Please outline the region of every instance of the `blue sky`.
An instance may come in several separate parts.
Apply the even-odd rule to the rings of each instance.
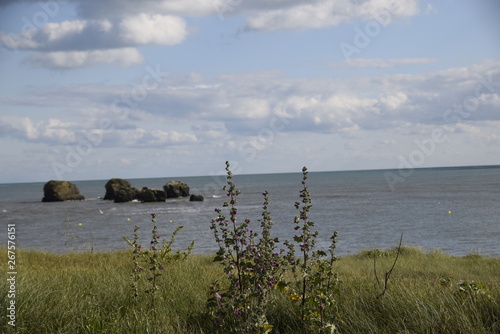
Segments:
[[[8,0],[0,2],[0,182],[28,182],[32,181],[184,176],[220,174],[226,160],[232,161],[236,173],[298,172],[305,164],[311,171],[377,169],[399,169],[402,175],[411,168],[425,167],[500,164],[500,5],[497,1],[339,0],[298,1],[294,0],[151,0],[139,2],[130,0],[71,0],[17,1]]]

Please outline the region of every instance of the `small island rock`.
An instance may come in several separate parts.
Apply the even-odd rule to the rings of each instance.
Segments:
[[[171,181],[166,184],[165,184],[163,188],[164,188],[167,198],[170,198],[185,197],[190,195],[189,191],[189,187],[186,183],[179,181]]]
[[[66,201],[69,200],[83,200],[86,198],[82,195],[81,195],[78,189],[74,184],[67,181],[59,181],[51,180],[44,185],[44,197],[42,198],[42,202]]]
[[[126,202],[134,200],[137,196],[138,190],[132,187],[130,182],[126,180],[118,178],[112,178],[107,182],[105,186],[106,192],[103,200],[113,200],[116,202]]]
[[[143,187],[141,191],[139,191],[136,198],[142,202],[163,202],[165,201],[167,197],[165,191],[158,189],[148,189],[147,187]]]
[[[198,195],[192,194],[190,196],[190,201],[204,201],[204,197],[202,195]]]

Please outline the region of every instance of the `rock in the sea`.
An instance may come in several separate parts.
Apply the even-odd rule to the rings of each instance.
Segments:
[[[105,184],[106,192],[103,200],[114,200],[114,202],[129,202],[134,200],[138,200],[142,202],[164,202],[168,198],[184,197],[189,196],[189,187],[186,183],[178,181],[171,181],[163,186],[164,190],[156,189],[151,189],[144,187],[140,190],[132,187],[130,182],[126,180],[118,178],[112,178]]]
[[[189,192],[189,187],[186,183],[179,181],[171,181],[166,184],[163,187],[165,191],[167,198],[185,197],[190,195]]]
[[[166,194],[164,190],[156,189],[148,189],[147,187],[143,187],[142,190],[139,191],[136,198],[142,202],[164,202],[167,198]]]
[[[78,189],[74,184],[67,181],[57,181],[51,180],[44,185],[44,197],[42,198],[42,202],[66,201],[69,200],[83,200],[86,198],[82,195],[81,195]]]
[[[127,187],[119,186],[115,188],[114,198],[114,202],[117,203],[129,202],[134,200],[137,199],[138,192],[140,192],[135,188],[131,187]]]
[[[204,201],[204,197],[202,195],[198,195],[192,194],[190,196],[190,201]]]
[[[103,200],[113,200],[116,202],[126,202],[135,199],[136,194],[137,190],[131,186],[130,182],[126,180],[118,178],[111,178],[105,185],[106,192]]]

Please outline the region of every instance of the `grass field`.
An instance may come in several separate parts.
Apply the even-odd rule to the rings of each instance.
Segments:
[[[225,279],[219,264],[212,262],[212,256],[191,255],[185,260],[171,264],[158,278],[159,289],[154,299],[154,308],[149,294],[142,293],[135,301],[132,297],[131,278],[133,264],[131,251],[96,253],[79,253],[59,255],[36,251],[17,251],[17,266],[16,289],[16,328],[7,324],[8,282],[3,278],[0,287],[2,292],[2,313],[0,317],[0,332],[15,333],[212,333],[217,331],[206,312],[206,300],[211,282]],[[366,252],[342,258],[335,264],[340,281],[340,291],[336,297],[337,318],[333,320],[339,333],[500,333],[500,259],[471,255],[464,257],[452,257],[437,251],[425,253],[416,248],[403,248],[388,284],[387,292],[380,298],[381,289],[375,282],[373,252]],[[272,333],[304,333],[295,304],[291,303],[286,293],[276,291],[278,301],[267,310],[269,322],[274,326]],[[394,258],[394,251],[378,252],[376,264],[380,280],[391,266]],[[2,251],[2,267],[6,268],[7,253]]]

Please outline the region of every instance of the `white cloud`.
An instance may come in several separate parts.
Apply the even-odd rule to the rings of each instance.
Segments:
[[[307,4],[299,3],[287,8],[280,8],[268,10],[255,10],[248,16],[246,25],[248,29],[269,31],[276,30],[292,29],[299,30],[332,26],[358,19],[368,20],[384,16],[384,22],[390,23],[394,17],[414,16],[419,13],[418,4],[418,0],[404,0],[397,2],[390,0],[367,0],[362,2],[346,0],[322,0]]]
[[[33,50],[50,52],[57,51],[74,51],[131,47],[142,45],[173,45],[182,42],[187,35],[186,22],[181,18],[168,15],[157,15],[141,13],[136,15],[127,16],[118,20],[83,20],[67,21],[59,23],[48,23],[37,29],[28,30],[21,33],[8,35],[0,31],[0,40],[6,48]]]
[[[98,128],[92,127],[88,124],[77,122],[68,122],[53,118],[45,121],[36,121],[26,117],[4,116],[0,116],[0,138],[12,138],[20,141],[34,143],[43,143],[51,145],[77,145],[83,141],[89,141],[89,136],[102,137],[101,139],[95,140],[98,144],[92,142],[93,145],[109,147],[155,147],[171,145],[191,144],[199,141],[195,134],[186,132],[158,130],[147,130],[139,127],[129,128],[117,128],[114,123],[107,129],[103,130]]]
[[[181,16],[240,15],[246,20],[245,29],[268,31],[294,29],[311,29],[331,26],[358,19],[368,20],[382,16],[385,23],[389,24],[393,18],[413,16],[418,13],[418,0],[403,0],[399,2],[392,0],[367,0],[363,1],[343,0],[318,0],[308,3],[295,0],[283,0],[276,2],[266,0],[246,1],[222,0],[145,0],[137,7],[137,1],[127,0],[111,0],[107,1],[89,0],[73,0],[79,15],[79,20],[46,23],[37,29],[27,30],[17,34],[0,33],[0,43],[5,47],[12,50],[30,50],[39,52],[28,59],[37,65],[52,68],[70,68],[115,63],[124,66],[135,64],[143,60],[137,53],[128,49],[143,45],[161,45],[168,46],[183,42],[188,34],[187,24]],[[124,59],[118,58],[112,49],[126,50]]]
[[[152,13],[167,14],[183,16],[201,16],[214,14],[217,7],[236,0],[143,0],[140,4],[140,10],[144,13]],[[138,4],[136,0],[75,0],[78,5],[77,9],[79,14],[83,17],[92,18],[100,18],[112,16],[126,16],[132,14],[136,14],[138,10]]]
[[[137,102],[137,109],[128,109],[127,118],[115,124],[117,130],[131,130],[132,142],[145,144],[164,141],[174,143],[177,137],[187,141],[202,138],[215,141],[255,135],[264,128],[279,128],[279,132],[337,133],[351,136],[364,130],[390,130],[400,133],[420,133],[432,127],[449,125],[461,120],[468,123],[499,120],[500,92],[500,63],[489,61],[475,66],[414,74],[403,74],[330,79],[290,78],[277,72],[237,73],[208,78],[195,74],[184,76],[169,75],[156,89],[149,91],[145,99]],[[89,120],[96,126],[103,117],[116,118],[110,104],[118,96],[130,93],[130,86],[97,85],[81,85],[66,87],[53,87],[43,90],[26,91],[22,98],[2,99],[5,104],[53,107],[71,106],[74,111],[81,110],[79,117],[90,127]],[[148,128],[140,124],[156,124],[142,135],[137,129]],[[196,136],[191,138],[175,136],[173,131]],[[169,135],[159,132],[153,136],[152,130],[167,131]],[[462,105],[462,110],[456,110],[455,105]],[[157,127],[165,123],[165,128]],[[81,109],[84,104],[87,109]]]
[[[384,94],[380,97],[378,102],[377,102],[376,106],[380,107],[383,110],[393,111],[398,109],[399,108],[405,103],[408,101],[408,97],[405,93],[399,92],[400,93],[390,94]]]
[[[230,111],[230,113],[226,115],[230,118],[234,117],[239,119],[243,118],[251,120],[256,119],[266,118],[270,113],[271,109],[267,100],[261,97],[259,98],[242,97],[240,98],[235,98],[233,102],[229,104],[223,108]]]
[[[52,144],[67,144],[75,141],[76,137],[74,131],[72,131],[75,125],[71,123],[65,122],[55,119],[50,119],[46,121],[34,121],[27,117],[0,116],[0,133],[2,137],[9,137],[23,141],[34,142],[46,142]]]
[[[164,15],[140,13],[117,19],[99,19],[66,21],[58,23],[48,23],[37,29],[30,29],[18,34],[7,34],[0,31],[0,43],[11,50],[30,50],[39,51],[27,59],[31,62],[41,67],[68,69],[103,64],[117,64],[123,66],[128,66],[142,62],[144,58],[135,47],[143,45],[162,45],[167,46],[177,44],[183,41],[187,34],[186,22],[181,18],[169,15]]]
[[[80,51],[71,51],[65,52],[61,51],[44,53],[38,52],[28,58],[29,62],[37,66],[42,67],[60,69],[68,69],[86,67],[101,64],[116,64],[122,66],[128,66],[141,63],[144,61],[142,54],[136,48],[123,48],[121,49],[98,50]]]
[[[183,41],[186,35],[186,25],[183,19],[178,17],[161,15],[155,15],[142,13],[136,16],[127,17],[122,20],[119,25],[119,35],[124,43],[127,43],[131,45],[146,45],[150,44],[163,45],[171,45],[179,43]]]
[[[433,63],[438,61],[438,59],[430,58],[393,58],[389,59],[373,58],[353,58],[342,62],[346,65],[350,67],[355,67],[359,68],[364,67],[368,67],[387,68],[403,66],[411,65],[426,64]]]
[[[106,132],[103,137],[103,145],[107,147],[147,148],[150,147],[163,147],[171,145],[181,145],[197,143],[198,139],[193,133],[185,133],[173,130],[174,131],[156,130],[147,130],[143,128],[135,128],[133,129],[116,129]]]

